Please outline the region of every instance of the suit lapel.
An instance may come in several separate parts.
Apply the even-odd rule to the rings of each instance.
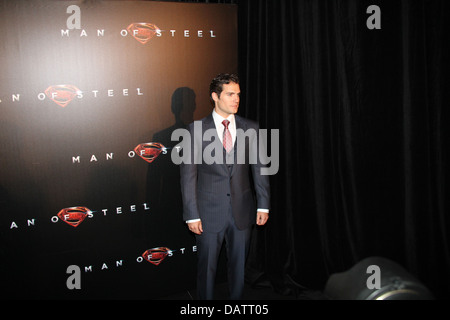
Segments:
[[[245,120],[239,116],[235,115],[236,131],[239,129],[244,131],[244,133],[247,129],[247,124]],[[233,175],[238,167],[237,165],[236,167],[237,161],[237,140],[238,136],[237,134],[236,140],[234,144],[234,150],[233,148],[234,154],[234,164],[232,168],[231,175]],[[247,146],[244,148],[247,149]]]
[[[213,119],[212,114],[211,114],[204,118],[203,125],[203,132],[204,132],[209,129],[215,129],[215,124]],[[217,137],[217,134],[216,135]]]
[[[202,153],[206,146],[212,143],[218,143],[221,147],[216,149],[221,149],[219,150],[223,151],[223,147],[220,141],[215,124],[212,114],[211,114],[204,118],[203,125],[203,133],[209,129],[213,130],[214,134],[214,142],[210,141],[204,141],[203,144],[203,148]],[[222,168],[227,175],[228,175],[228,169],[225,163],[222,164],[217,166],[223,167]]]
[[[244,119],[239,116],[235,115],[236,127],[236,129],[241,129],[245,131],[246,131],[247,127],[247,125]]]

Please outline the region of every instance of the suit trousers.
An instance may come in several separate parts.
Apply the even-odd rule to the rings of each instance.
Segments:
[[[219,256],[224,240],[227,256],[227,271],[229,292],[231,300],[237,300],[241,299],[244,287],[244,280],[245,264],[248,252],[251,231],[251,227],[240,231],[236,226],[230,209],[228,213],[228,218],[225,227],[218,233],[205,231],[200,235],[196,235],[198,260],[197,279],[197,296],[199,300],[212,300],[214,297],[214,287]]]

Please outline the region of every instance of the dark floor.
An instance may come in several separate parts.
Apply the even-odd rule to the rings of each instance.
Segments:
[[[279,293],[269,286],[263,287],[264,286],[254,287],[246,284],[244,290],[242,300],[326,300],[326,297],[321,292],[312,290],[304,290],[295,292]],[[159,299],[161,300],[196,300],[196,290],[195,289],[188,290]],[[228,300],[228,293],[227,282],[216,284],[215,297],[216,300]]]

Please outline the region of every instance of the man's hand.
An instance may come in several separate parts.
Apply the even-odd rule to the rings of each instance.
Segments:
[[[258,225],[262,226],[263,225],[267,222],[269,217],[269,213],[265,212],[258,211],[257,213],[257,217],[256,221],[257,225]]]
[[[199,235],[203,232],[202,225],[201,221],[196,221],[187,224],[190,231],[198,235]]]

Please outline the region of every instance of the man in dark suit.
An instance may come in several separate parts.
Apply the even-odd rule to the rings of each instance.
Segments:
[[[212,80],[210,87],[210,97],[214,104],[214,111],[202,120],[194,122],[188,127],[193,143],[192,154],[200,152],[203,157],[202,161],[191,159],[190,163],[180,163],[180,170],[183,207],[183,217],[189,228],[196,236],[198,259],[197,290],[199,299],[213,299],[214,285],[219,254],[223,241],[225,241],[228,263],[228,281],[231,299],[241,299],[244,286],[244,278],[245,262],[248,250],[251,231],[253,224],[263,225],[268,221],[270,192],[268,175],[261,175],[262,164],[257,156],[254,162],[256,149],[252,147],[257,143],[259,127],[256,122],[235,115],[238,110],[240,98],[239,78],[235,75],[221,74]],[[255,134],[246,136],[242,132]]]

